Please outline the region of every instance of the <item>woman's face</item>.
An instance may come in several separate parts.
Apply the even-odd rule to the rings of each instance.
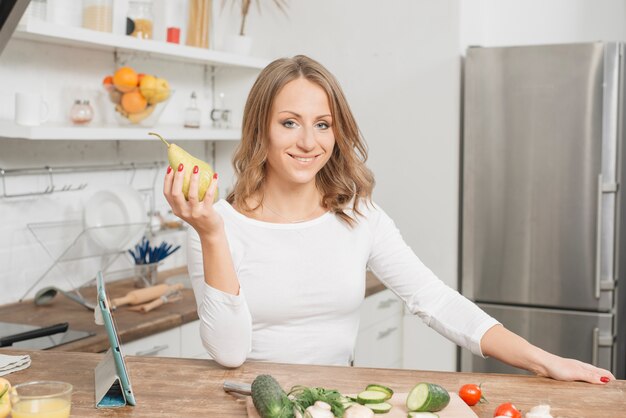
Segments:
[[[330,158],[335,142],[332,126],[332,120],[328,97],[321,87],[303,78],[298,78],[287,83],[279,92],[274,101],[270,118],[267,164],[267,172],[268,180],[277,180],[295,185],[301,185],[315,182],[315,177]]]

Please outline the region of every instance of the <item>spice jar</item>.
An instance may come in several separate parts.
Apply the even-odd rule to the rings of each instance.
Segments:
[[[105,32],[111,32],[112,28],[112,0],[83,0],[82,19],[82,26],[85,28]]]
[[[153,39],[153,20],[154,20],[152,8],[152,0],[129,0],[127,27],[127,34],[142,39]]]
[[[93,118],[94,114],[92,106],[90,104],[89,100],[75,100],[73,105],[70,111],[70,118],[73,123],[77,125],[85,125],[89,123]]]

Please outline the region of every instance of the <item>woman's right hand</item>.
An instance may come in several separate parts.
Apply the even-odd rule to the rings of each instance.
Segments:
[[[214,198],[217,188],[218,178],[217,173],[214,174],[213,179],[202,201],[198,201],[198,187],[199,181],[198,166],[187,168],[181,164],[175,170],[169,166],[164,181],[164,187],[163,191],[166,199],[171,207],[174,214],[192,226],[198,233],[200,237],[210,239],[217,236],[223,232],[223,221],[220,215],[214,210],[213,205]],[[183,182],[186,168],[192,170],[189,187],[188,200],[185,199],[183,192]]]

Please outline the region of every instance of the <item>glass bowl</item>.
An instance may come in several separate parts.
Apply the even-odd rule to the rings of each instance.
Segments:
[[[13,418],[24,418],[28,417],[33,418],[66,418],[70,416],[71,402],[71,396],[73,388],[71,384],[59,381],[35,381],[16,385],[12,387],[10,396],[11,406],[11,413]]]
[[[117,90],[107,91],[109,100],[112,105],[115,120],[122,126],[130,126],[153,127],[158,121],[163,111],[174,93],[174,90],[168,88],[160,89],[143,89],[137,88],[129,92],[123,93]]]

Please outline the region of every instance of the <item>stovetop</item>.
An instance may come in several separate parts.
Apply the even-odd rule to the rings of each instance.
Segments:
[[[47,349],[95,335],[96,334],[90,332],[71,329],[69,329],[65,332],[59,333],[47,336],[39,337],[13,343],[10,347],[28,349]],[[0,338],[41,328],[40,326],[4,322],[0,322]]]

